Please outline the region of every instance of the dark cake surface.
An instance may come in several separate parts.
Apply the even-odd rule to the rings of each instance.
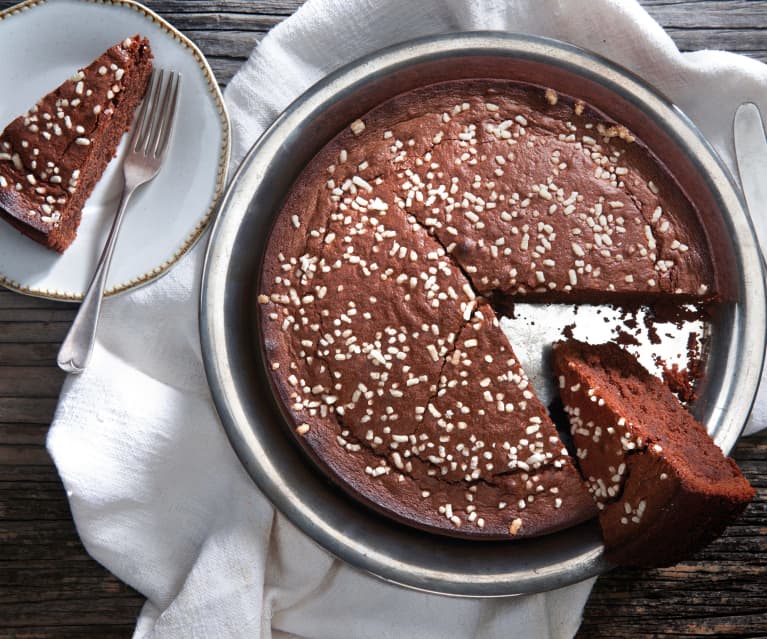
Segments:
[[[353,123],[320,151],[297,180],[273,228],[259,290],[261,330],[275,388],[308,452],[345,487],[375,507],[412,524],[460,536],[527,536],[550,532],[592,516],[594,509],[571,461],[500,328],[488,299],[545,299],[550,301],[705,300],[716,296],[716,276],[697,214],[673,181],[632,134],[580,103],[538,88],[492,79],[432,85],[394,98]]]
[[[279,259],[264,272],[288,290],[259,298],[266,312],[265,343],[272,371],[285,377],[277,389],[295,421],[297,431],[317,460],[372,505],[409,522],[462,535],[479,534],[498,536],[541,534],[593,516],[594,509],[542,405],[537,400],[489,305],[478,301],[463,275],[446,257],[443,249],[416,222],[380,211],[372,218],[354,221],[332,213],[323,233],[309,234],[309,245],[295,260]],[[290,233],[285,242],[305,243],[301,234]],[[344,240],[354,236],[353,246]]]
[[[554,365],[565,410],[569,416],[581,471],[600,510],[600,520],[608,559],[618,564],[637,566],[659,566],[672,564],[688,556],[717,537],[742,512],[755,493],[732,459],[724,456],[704,429],[679,402],[666,385],[646,371],[633,357],[615,344],[592,346],[571,340],[554,348]]]
[[[112,157],[123,134],[129,127],[136,107],[144,94],[152,67],[149,41],[135,35],[112,47],[41,100],[25,114],[12,121],[0,135],[0,216],[34,240],[58,252],[63,252],[75,238],[82,208]]]

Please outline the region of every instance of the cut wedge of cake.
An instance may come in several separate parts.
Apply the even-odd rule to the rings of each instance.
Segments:
[[[112,47],[41,100],[25,114],[12,121],[0,135],[0,216],[30,238],[57,252],[62,252],[75,240],[83,206],[115,153],[122,136],[129,128],[136,108],[145,93],[152,68],[150,41],[135,35]]]
[[[615,564],[646,567],[670,565],[687,557],[717,537],[744,509],[755,493],[732,459],[724,456],[705,430],[679,402],[666,385],[645,370],[634,357],[615,344],[591,345],[570,341],[555,345],[553,359],[565,410],[569,416],[580,469],[598,506],[607,558]]]

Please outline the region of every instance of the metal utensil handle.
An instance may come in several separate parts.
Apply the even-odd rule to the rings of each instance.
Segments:
[[[767,186],[763,178],[763,173],[767,164],[767,141],[761,112],[757,105],[751,102],[747,102],[740,105],[736,112],[733,127],[737,165],[743,192],[747,203],[747,209],[752,223],[763,265],[767,268],[764,253],[767,248],[767,229],[764,218],[767,213]]]
[[[92,352],[109,268],[122,221],[130,199],[139,185],[126,180],[121,200],[106,242],[93,277],[76,317],[60,349],[57,360],[59,367],[69,373],[81,373],[86,367]]]

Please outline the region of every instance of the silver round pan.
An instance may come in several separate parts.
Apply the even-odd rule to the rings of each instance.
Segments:
[[[335,72],[299,97],[254,145],[232,181],[212,233],[203,280],[200,321],[203,354],[213,397],[230,441],[256,484],[285,516],[322,547],[351,564],[390,581],[418,589],[460,596],[500,596],[546,591],[607,571],[597,524],[592,522],[539,538],[514,541],[483,542],[446,538],[396,523],[355,502],[320,473],[296,446],[272,393],[262,355],[256,312],[260,265],[272,223],[291,184],[314,154],[341,129],[376,105],[400,92],[437,81],[482,77],[513,79],[548,87],[584,100],[628,127],[649,146],[694,201],[704,220],[722,277],[725,298],[713,315],[704,384],[694,410],[724,450],[730,451],[745,424],[757,389],[765,345],[765,294],[762,269],[752,230],[738,191],[714,151],[690,121],[664,97],[629,72],[600,57],[559,41],[491,32],[432,37],[402,44],[366,57]]]

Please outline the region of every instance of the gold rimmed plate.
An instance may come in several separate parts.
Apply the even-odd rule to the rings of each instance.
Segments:
[[[137,33],[149,38],[157,67],[174,68],[184,79],[174,140],[164,168],[151,185],[137,193],[123,225],[106,285],[109,296],[146,284],[169,270],[199,239],[214,213],[225,185],[230,150],[230,124],[222,96],[214,76],[202,53],[191,41],[150,10],[131,0],[56,0],[30,0],[0,13],[0,86],[5,87],[0,105],[0,129],[35,104],[39,99],[114,44]],[[122,181],[118,158],[112,161],[85,206],[77,239],[62,256],[42,247],[5,223],[0,221],[0,284],[20,292],[52,299],[79,301],[86,290],[116,210]]]

